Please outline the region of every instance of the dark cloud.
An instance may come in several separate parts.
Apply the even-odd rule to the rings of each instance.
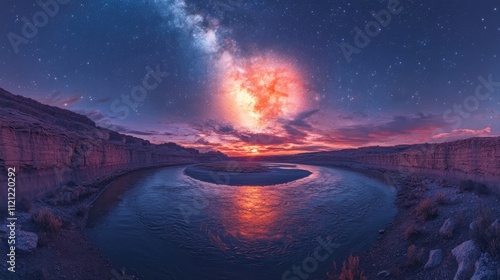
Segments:
[[[97,110],[86,111],[84,110],[76,110],[75,112],[86,116],[88,117],[92,120],[97,123],[102,122],[109,119],[108,118],[108,117],[101,112]]]
[[[383,9],[387,1],[336,1],[274,1],[245,1],[220,15],[215,15],[215,2],[242,2],[233,0],[215,1],[167,0],[161,1],[119,1],[98,0],[75,6],[79,16],[62,15],[28,44],[11,47],[4,36],[0,69],[0,85],[8,90],[63,109],[100,110],[86,114],[100,126],[125,125],[121,132],[164,140],[194,145],[199,138],[231,148],[240,143],[244,153],[247,143],[282,143],[287,150],[291,145],[329,145],[333,148],[377,143],[398,144],[416,140],[431,141],[435,130],[452,131],[439,116],[405,116],[424,110],[438,115],[452,109],[451,119],[462,120],[459,129],[480,130],[490,126],[492,135],[500,132],[500,105],[497,94],[491,94],[491,100],[480,100],[477,109],[470,112],[463,106],[481,83],[478,76],[495,81],[500,79],[498,69],[500,44],[498,26],[498,0],[475,1],[454,1],[454,13],[447,14],[447,29],[458,30],[465,26],[464,13],[480,20],[467,21],[466,32],[444,32],[439,28],[422,28],[422,16],[429,23],[442,21],[443,1],[426,1],[424,10],[419,8],[419,1],[404,1],[414,16],[396,19],[405,21],[405,25],[391,24],[391,30],[371,43],[367,52],[345,55],[342,49],[331,42],[354,44],[353,27],[373,19],[371,11]],[[277,67],[294,72],[293,79],[300,82],[300,98],[289,98],[291,104],[297,102],[304,112],[286,119],[272,120],[263,130],[243,131],[227,112],[240,109],[224,93],[230,68],[236,67],[235,76],[256,61],[256,65]],[[15,19],[16,15],[31,17],[34,13],[33,1],[6,0],[0,10],[4,29],[21,35],[22,25]],[[139,90],[144,81],[156,86],[143,97]],[[260,71],[253,71],[251,80],[259,79]],[[227,123],[220,121],[205,121],[209,118],[227,119]],[[470,115],[466,119],[454,104]],[[56,46],[53,34],[61,34]],[[165,72],[171,73],[159,79],[158,75]],[[467,137],[469,131],[463,130],[461,134]],[[118,119],[128,112],[126,120]],[[156,71],[153,78],[149,69]],[[295,105],[285,105],[293,109]]]
[[[203,138],[201,138],[195,141],[196,144],[207,145],[211,145],[211,143],[205,139]]]
[[[49,96],[42,100],[41,101],[41,102],[51,106],[55,106],[63,108],[74,104],[81,100],[83,96],[82,94],[78,94],[70,96],[65,96],[62,92],[58,91],[52,92]]]
[[[310,128],[311,127],[309,123],[306,122],[306,118],[307,119],[318,112],[320,111],[318,109],[314,109],[316,110],[305,111],[298,114],[293,120],[288,123],[288,125]]]
[[[242,132],[237,132],[235,131],[231,134],[235,136],[241,141],[249,144],[256,145],[279,145],[288,143],[293,142],[293,139],[278,136],[271,134],[260,133]]]
[[[203,125],[199,127],[200,130],[205,131],[205,127],[211,131],[216,133],[217,134],[230,134],[234,132],[235,131],[232,125],[224,123],[219,122],[215,120],[207,120]]]
[[[309,135],[305,132],[294,127],[290,125],[285,125],[284,128],[287,133],[291,136],[300,138],[304,138],[308,136]]]
[[[288,143],[297,143],[307,134],[301,134],[301,132],[297,130],[295,134],[290,133],[286,136],[281,136],[269,133],[259,133],[243,130],[236,130],[233,126],[213,120],[209,120],[202,126],[198,128],[203,132],[213,133],[220,136],[233,136],[237,142],[238,141],[253,145],[280,145]],[[304,114],[291,121],[296,122],[297,126],[310,127],[304,120],[314,113],[305,112],[308,114]],[[290,130],[294,129],[291,124],[287,126]],[[302,135],[299,137],[295,136]]]
[[[108,102],[112,100],[114,98],[110,97],[102,97],[104,98],[99,98],[92,101],[93,103],[97,105],[98,104],[103,104]]]
[[[369,117],[366,113],[362,112],[352,112],[354,113],[346,114],[339,114],[335,117],[338,119],[343,120],[354,120],[365,119]]]
[[[115,131],[121,133],[126,134],[130,134],[140,136],[170,136],[174,135],[168,132],[165,132],[153,130],[148,130],[142,131],[131,129],[127,127],[119,125],[115,125],[109,124],[104,126],[104,127]]]
[[[200,138],[196,140],[195,143],[196,144],[204,146],[213,147],[211,148],[218,147],[223,146],[221,145],[223,144],[211,142],[204,138]]]
[[[305,131],[312,129],[312,127],[307,121],[308,118],[320,111],[316,109],[316,110],[305,111],[298,114],[293,120],[288,121],[287,120],[283,126],[283,127],[288,134],[293,137],[304,138],[308,136],[308,133]]]
[[[365,124],[349,126],[336,129],[327,137],[321,137],[321,140],[326,142],[345,145],[360,146],[375,143],[382,143],[398,138],[400,142],[406,142],[410,143],[424,141],[429,138],[429,136],[442,131],[450,127],[450,124],[445,122],[441,115],[426,115],[419,113],[420,114],[409,116],[396,116],[390,121],[379,124]]]

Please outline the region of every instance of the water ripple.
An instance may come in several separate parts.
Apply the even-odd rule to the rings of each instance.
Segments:
[[[111,259],[117,267],[125,267],[137,271],[147,279],[281,279],[282,273],[312,255],[319,244],[318,238],[325,240],[335,237],[336,249],[328,260],[319,264],[314,276],[319,277],[331,268],[331,263],[344,257],[353,250],[361,250],[375,240],[379,230],[390,221],[395,213],[394,199],[395,191],[379,182],[356,173],[323,167],[297,165],[297,167],[312,172],[311,176],[283,184],[262,187],[242,186],[223,186],[200,182],[184,175],[181,167],[166,168],[128,175],[127,180],[119,180],[108,188],[106,195],[99,198],[94,205],[93,214],[89,219],[88,234]],[[294,168],[295,165],[277,165],[283,168]]]

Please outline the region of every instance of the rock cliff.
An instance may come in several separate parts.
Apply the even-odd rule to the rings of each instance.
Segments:
[[[366,168],[381,170],[395,170],[408,173],[414,173],[445,178],[454,181],[469,179],[485,183],[499,190],[500,186],[500,137],[493,137],[489,138],[473,138],[444,143],[432,144],[404,145],[389,147],[364,147],[364,148],[325,152],[309,153],[292,156],[276,157],[268,158],[267,160],[330,165],[343,167]]]
[[[0,88],[0,181],[2,185],[0,189],[0,197],[5,198],[7,190],[7,168],[16,167],[16,196],[18,200],[25,196],[29,198],[72,182],[78,184],[89,182],[97,178],[141,168],[178,164],[182,164],[222,160],[227,158],[224,154],[216,152],[202,153],[194,149],[184,148],[172,143],[155,145],[145,140],[125,135],[103,128],[97,127],[95,123],[85,116],[66,110],[45,105],[31,99],[14,95]],[[0,205],[6,205],[6,199],[1,199]]]

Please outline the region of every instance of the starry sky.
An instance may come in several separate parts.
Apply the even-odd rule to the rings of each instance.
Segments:
[[[446,141],[471,137],[500,135],[500,3],[495,0],[472,1],[352,0],[307,1],[285,0],[100,0],[90,1],[60,0],[26,1],[4,0],[0,12],[0,87],[14,93],[35,99],[43,103],[68,109],[88,116],[101,126],[157,143],[172,142],[206,151],[218,150],[231,155],[266,155],[328,150],[375,145],[390,145]]]

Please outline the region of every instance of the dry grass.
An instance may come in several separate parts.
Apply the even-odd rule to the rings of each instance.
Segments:
[[[441,187],[446,188],[453,186],[445,179],[443,179],[438,182],[438,183]]]
[[[403,235],[406,241],[413,241],[418,238],[418,237],[421,233],[421,230],[416,223],[412,223],[404,230]]]
[[[60,218],[55,216],[50,209],[46,208],[43,208],[37,212],[33,217],[34,220],[37,226],[44,232],[53,233],[58,231],[62,226],[62,222]]]
[[[365,275],[364,277],[363,271],[360,270],[359,263],[359,257],[357,257],[350,255],[347,261],[343,263],[342,268],[340,275],[336,275],[330,276],[327,278],[330,280],[368,280],[368,279]]]
[[[476,225],[473,230],[473,237],[476,242],[480,247],[483,252],[487,252],[494,257],[500,257],[500,226],[496,227],[496,228],[491,226],[494,221],[491,214],[488,210],[483,209],[480,215],[476,221]]]
[[[421,221],[425,222],[432,219],[436,217],[438,212],[437,204],[433,199],[427,198],[423,200],[415,207],[415,214]]]
[[[42,247],[43,247],[47,246],[50,242],[50,238],[49,234],[45,232],[42,232],[36,235],[38,235],[38,241],[37,246]]]
[[[475,183],[471,180],[464,180],[466,181],[461,181],[459,187],[460,191],[473,191],[475,186]]]
[[[435,198],[436,203],[440,205],[446,204],[448,201],[446,194],[443,192],[439,192]]]
[[[490,190],[487,185],[483,183],[475,182],[472,180],[465,180],[460,183],[459,187],[460,191],[465,191],[474,192],[478,194],[479,195],[484,195],[486,196],[491,194]]]
[[[417,250],[416,245],[412,245],[408,247],[407,254],[407,265],[405,265],[409,268],[416,268],[423,264],[424,256],[424,251],[423,249]]]
[[[95,193],[97,189],[93,187],[75,186],[70,187],[66,186],[57,191],[52,193],[48,198],[51,198],[48,202],[53,205],[57,206],[62,205],[69,205],[86,198]]]
[[[480,195],[484,195],[487,196],[491,194],[490,190],[487,185],[486,185],[482,183],[477,183],[475,187],[475,192]]]

